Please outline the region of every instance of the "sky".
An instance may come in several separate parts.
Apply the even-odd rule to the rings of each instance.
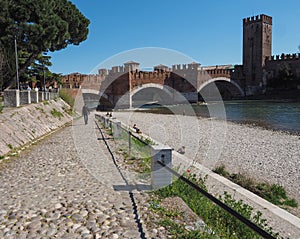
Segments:
[[[165,64],[169,66],[173,64],[190,63],[192,60],[198,62],[203,66],[230,64],[242,64],[242,18],[263,14],[273,17],[273,45],[272,49],[273,55],[284,53],[298,53],[300,42],[300,0],[209,0],[205,1],[201,0],[118,0],[71,0],[77,7],[90,21],[88,38],[78,46],[69,45],[66,49],[47,54],[52,57],[53,66],[49,70],[58,73],[66,74],[77,72],[85,74],[94,73],[96,69],[104,67],[109,68],[114,65],[120,65],[129,60],[140,62],[145,69],[154,65]],[[148,58],[150,53],[151,61],[144,63],[141,57]]]

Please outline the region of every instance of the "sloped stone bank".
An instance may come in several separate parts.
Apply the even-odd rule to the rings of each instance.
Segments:
[[[11,108],[0,114],[0,156],[6,154],[13,149],[20,147],[58,128],[71,121],[72,117],[66,111],[71,107],[62,100],[58,98],[57,99],[36,104],[33,104],[18,108]]]

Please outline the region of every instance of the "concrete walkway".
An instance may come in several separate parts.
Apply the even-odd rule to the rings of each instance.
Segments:
[[[97,132],[93,114],[91,114],[88,125],[83,124],[83,119],[76,120],[73,125],[62,130],[45,139],[37,145],[33,146],[28,150],[21,152],[20,157],[11,158],[8,162],[0,163],[0,238],[101,238],[144,238],[143,229],[134,210],[134,198],[132,194],[126,191],[118,192],[113,189],[113,185],[126,185],[114,163],[101,137]]]

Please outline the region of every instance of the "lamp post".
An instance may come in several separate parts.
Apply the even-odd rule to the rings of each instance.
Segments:
[[[17,45],[17,41],[16,36],[15,34],[15,38],[14,42],[15,46],[15,51],[16,65],[16,73],[17,87],[18,91],[20,88],[19,80],[18,65],[18,58]]]
[[[43,80],[44,88],[44,92],[46,92],[45,78],[45,67],[43,62]]]

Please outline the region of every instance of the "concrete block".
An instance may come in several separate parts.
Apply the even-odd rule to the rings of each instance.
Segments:
[[[158,163],[158,161],[160,161],[170,168],[172,168],[172,148],[162,145],[156,145],[152,146],[152,153],[151,174],[151,185],[154,190],[170,185],[172,182],[172,173],[168,171],[165,167]]]

